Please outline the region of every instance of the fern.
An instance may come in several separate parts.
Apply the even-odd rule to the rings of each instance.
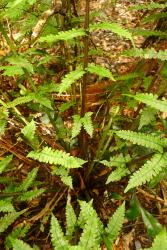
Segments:
[[[72,84],[77,80],[81,78],[84,74],[85,72],[79,68],[78,68],[74,71],[72,71],[66,75],[65,76],[61,82],[60,86],[59,87],[59,94],[61,94],[63,92],[67,91]]]
[[[21,240],[17,239],[16,239],[12,241],[13,250],[33,250],[33,248],[32,248],[26,243]]]
[[[3,159],[0,161],[0,174],[3,173],[8,166],[11,161],[12,161],[13,157],[13,155],[8,155],[10,156],[7,156]]]
[[[0,138],[3,134],[4,135],[7,124],[8,114],[8,110],[4,107],[0,107]]]
[[[56,150],[51,149],[53,148],[46,147],[44,148],[40,152],[38,151],[32,151],[28,154],[28,158],[29,157],[38,161],[43,162],[58,165],[60,165],[68,169],[69,168],[78,168],[82,166],[85,162],[85,161],[81,159],[76,157],[70,156],[70,154],[62,151]]]
[[[106,77],[113,81],[115,81],[115,80],[111,72],[109,72],[111,71],[99,65],[96,65],[92,63],[88,65],[87,70],[87,71],[91,73],[95,73],[100,76],[102,77]]]
[[[65,167],[61,167],[57,168],[54,168],[52,172],[52,174],[56,174],[56,175],[60,176],[61,180],[64,184],[68,186],[72,189],[73,187],[72,178],[73,177],[69,176],[69,170],[64,168]]]
[[[50,35],[43,37],[42,36],[39,40],[39,42],[41,42],[53,43],[59,40],[65,40],[65,41],[73,39],[78,37],[86,35],[85,34],[85,33],[84,29],[70,29],[72,30],[65,31],[61,31],[56,35]]]
[[[136,11],[141,10],[150,10],[159,9],[163,9],[167,7],[167,3],[163,4],[158,3],[154,2],[146,4],[142,4],[138,5],[137,4],[129,8],[129,9],[134,10],[138,10]]]
[[[33,141],[35,133],[35,130],[36,128],[34,120],[33,120],[27,124],[21,131],[21,132],[25,137],[27,139],[30,141]]]
[[[32,101],[32,99],[33,101],[35,97],[34,94],[28,94],[27,96],[19,97],[15,99],[11,102],[7,103],[7,107],[10,108],[14,108],[15,106],[24,104]]]
[[[7,60],[10,64],[17,65],[15,66],[19,67],[23,69],[26,69],[27,72],[32,73],[34,72],[33,66],[27,59],[22,57],[23,56],[16,55],[18,56],[13,56],[8,58]]]
[[[134,144],[135,144],[150,148],[154,150],[156,150],[160,152],[163,152],[163,148],[165,145],[164,140],[160,138],[149,134],[139,133],[131,131],[125,130],[121,130],[123,131],[119,131],[115,132],[117,136],[118,136],[123,139],[130,141]]]
[[[37,175],[38,170],[37,166],[36,168],[32,169],[28,174],[25,180],[23,180],[23,181],[19,187],[18,186],[18,191],[27,191],[29,187],[30,187],[32,186],[35,179]]]
[[[140,116],[139,129],[138,127],[139,131],[142,127],[150,124],[154,121],[155,121],[155,116],[157,112],[156,109],[151,108],[149,107],[145,107],[142,111]]]
[[[121,178],[127,175],[128,173],[129,175],[129,171],[126,167],[122,166],[123,167],[119,167],[110,173],[107,179],[106,184],[108,184],[108,183],[117,181],[121,180]]]
[[[69,199],[67,202],[66,209],[66,238],[69,240],[71,240],[76,226],[77,224],[77,218],[75,214],[74,210],[70,202],[69,203]]]
[[[16,219],[22,214],[26,211],[26,210],[26,209],[19,212],[12,212],[7,214],[0,218],[0,233],[3,233]]]
[[[111,219],[110,219],[108,223],[107,228],[105,228],[106,236],[104,237],[104,241],[107,247],[107,250],[112,250],[112,246],[114,241],[117,237],[120,231],[123,224],[125,213],[125,203],[123,203],[116,211],[113,215]]]
[[[15,210],[11,202],[7,200],[0,200],[0,212],[9,212],[7,213],[11,212],[15,212]]]
[[[73,115],[73,121],[72,134],[72,138],[76,137],[80,132],[82,127],[82,121],[79,115]]]
[[[165,51],[161,50],[157,51],[153,48],[141,49],[134,48],[129,50],[128,50],[123,53],[123,55],[127,56],[138,57],[146,59],[160,59],[162,61],[166,61],[167,59],[167,53],[165,49]]]
[[[19,66],[15,65],[10,65],[8,66],[0,66],[0,70],[1,70],[5,71],[3,73],[3,75],[10,76],[16,76],[14,75],[18,76],[16,75],[20,76],[24,74],[24,70]]]
[[[68,247],[68,243],[66,239],[57,220],[54,216],[55,215],[52,215],[51,220],[51,229],[50,227],[51,238],[52,244],[55,250],[66,250],[70,249]]]
[[[11,242],[16,239],[18,238],[22,238],[25,237],[30,227],[30,226],[22,224],[20,224],[15,228],[13,229],[11,233],[7,236],[5,241],[5,245],[7,248],[11,248],[12,247],[12,243]]]
[[[153,243],[151,248],[143,249],[144,250],[161,250],[159,249],[167,250],[167,233],[165,228],[164,230],[163,230],[158,234],[156,236]]]
[[[132,43],[134,47],[135,47],[131,33],[127,30],[121,27],[121,25],[117,23],[113,23],[103,22],[105,23],[94,24],[90,24],[90,31],[93,31],[97,29],[103,29],[111,31],[115,33],[120,36],[125,38],[131,40]]]
[[[140,102],[142,102],[151,107],[162,112],[167,112],[167,101],[165,100],[157,100],[157,96],[152,94],[153,93],[140,93],[133,96],[132,96],[134,99]]]
[[[144,184],[152,179],[152,178],[160,173],[160,171],[167,166],[167,153],[163,153],[165,154],[155,154],[152,158],[152,159],[146,162],[143,167],[142,167],[131,176],[129,182],[128,181],[128,186],[126,187],[125,192],[126,192],[130,189],[138,186]]]
[[[150,30],[138,29],[134,29],[133,31],[132,29],[133,35],[148,37],[153,36],[162,38],[166,38],[167,36],[166,32],[164,32],[156,30]]]
[[[31,190],[26,192],[19,196],[17,200],[20,201],[30,201],[36,198],[41,195],[41,194],[45,192],[45,189],[43,188],[39,188],[41,189]]]
[[[81,120],[83,125],[83,126],[87,133],[92,137],[93,133],[93,124],[91,119],[91,115],[94,113],[91,112],[86,112],[84,116],[84,118],[83,116]]]

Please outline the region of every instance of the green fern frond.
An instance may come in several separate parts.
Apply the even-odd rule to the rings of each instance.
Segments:
[[[134,95],[136,96],[130,96],[132,97],[136,100],[140,102],[142,102],[151,107],[162,112],[167,112],[167,101],[165,100],[157,100],[157,96],[152,94],[153,93],[140,93],[138,94]]]
[[[123,55],[133,57],[137,57],[147,59],[158,59],[162,61],[166,61],[167,59],[167,54],[166,50],[161,50],[157,51],[153,48],[141,49],[143,48],[137,49],[138,48],[135,48],[128,50],[123,53]]]
[[[65,76],[61,82],[60,86],[59,87],[59,94],[61,94],[63,92],[67,91],[69,88],[74,82],[78,80],[84,75],[85,71],[84,71],[80,68],[78,68],[74,71],[72,71],[66,75]]]
[[[112,217],[109,221],[107,227],[105,228],[106,236],[104,237],[104,241],[106,245],[107,249],[108,250],[112,250],[112,245],[113,243],[116,239],[117,238],[122,226],[124,221],[125,211],[125,201],[115,212]]]
[[[6,238],[5,242],[5,246],[8,248],[11,248],[12,246],[12,245],[11,241],[17,239],[17,238],[21,238],[25,237],[27,233],[30,228],[30,226],[22,224],[20,224],[15,228],[13,229],[11,233],[10,232]]]
[[[73,122],[72,133],[71,131],[72,135],[72,138],[76,137],[80,132],[81,131],[82,123],[81,119],[79,115],[73,115]]]
[[[33,141],[35,133],[36,128],[34,120],[33,120],[27,124],[26,125],[21,131],[21,132],[25,137],[27,139],[30,141]]]
[[[16,219],[28,209],[26,209],[19,212],[12,212],[7,214],[0,218],[0,233],[3,233]]]
[[[91,117],[91,115],[94,113],[90,112],[86,112],[84,116],[84,117],[81,118],[81,122],[82,122],[84,128],[88,134],[92,137],[93,133],[93,123]]]
[[[86,35],[85,34],[85,33],[84,29],[70,29],[72,30],[65,31],[61,31],[56,35],[48,35],[44,37],[41,37],[39,40],[39,42],[42,42],[53,43],[59,40],[65,40],[65,41],[73,39],[78,37]]]
[[[33,65],[25,58],[19,55],[15,56],[12,56],[7,59],[7,60],[10,64],[17,65],[15,66],[19,67],[23,69],[25,69],[28,71],[26,72],[32,73],[34,72]]]
[[[166,38],[167,36],[166,32],[164,32],[157,30],[147,30],[134,28],[136,29],[132,30],[133,34],[134,35],[148,37],[153,36],[162,38]]]
[[[83,229],[83,232],[80,238],[79,244],[78,245],[82,247],[84,249],[99,249],[100,245],[100,236],[98,224],[98,220],[96,216],[91,216],[87,222]]]
[[[72,178],[69,174],[69,169],[65,169],[64,167],[58,167],[60,168],[54,167],[53,172],[52,170],[52,174],[54,174],[60,176],[61,180],[64,184],[68,186],[72,189],[73,187]]]
[[[99,162],[101,163],[108,167],[114,167],[112,166],[116,167],[119,167],[126,166],[126,162],[127,164],[131,159],[130,155],[123,156],[122,154],[118,155],[117,155],[109,158],[111,159],[109,161],[103,160]]]
[[[70,108],[75,105],[75,102],[74,101],[70,101],[62,104],[61,105],[59,108],[59,112],[62,113],[69,109]]]
[[[155,116],[157,112],[156,109],[148,107],[145,107],[142,111],[140,116],[139,129],[138,127],[139,131],[142,127],[150,124],[154,121],[155,121]]]
[[[28,94],[27,96],[19,97],[15,99],[11,102],[7,103],[8,108],[14,108],[15,106],[24,104],[30,102],[35,99],[35,98],[34,94]]]
[[[18,188],[19,191],[27,191],[29,187],[30,187],[32,186],[35,179],[37,175],[38,170],[37,166],[36,168],[33,168],[28,174],[25,180],[23,180],[23,181],[19,187]]]
[[[36,198],[45,192],[45,189],[43,188],[41,188],[39,189],[27,191],[21,195],[19,196],[17,200],[22,201],[30,201]]]
[[[108,30],[115,33],[120,36],[125,38],[131,40],[132,43],[135,48],[133,40],[132,35],[129,31],[123,28],[120,24],[116,23],[103,22],[105,23],[91,24],[90,25],[90,31],[93,31],[99,29],[103,29]]]
[[[66,238],[69,240],[71,240],[72,237],[76,226],[77,224],[77,218],[75,214],[74,210],[70,202],[69,201],[68,199],[66,207]]]
[[[0,200],[0,212],[9,212],[7,213],[11,212],[15,212],[15,210],[11,202],[7,200]]]
[[[44,96],[39,93],[40,94],[36,94],[34,100],[36,102],[44,106],[45,107],[46,107],[51,110],[53,110],[51,100],[48,98]]]
[[[4,107],[0,107],[0,138],[3,134],[4,135],[6,127],[7,127],[8,115],[8,110]]]
[[[16,65],[10,65],[6,66],[0,66],[0,70],[1,70],[5,71],[3,73],[4,76],[18,76],[16,75],[20,76],[24,74],[24,72],[22,68]]]
[[[152,15],[147,16],[142,19],[142,22],[146,23],[150,22],[148,23],[156,21],[160,19],[165,18],[167,17],[167,13],[165,12],[161,12],[163,13],[155,13]]]
[[[159,9],[163,9],[167,7],[167,3],[163,4],[158,3],[154,2],[152,2],[147,4],[143,4],[137,5],[137,4],[129,8],[131,10],[138,10],[136,11],[141,10],[150,10]]]
[[[66,168],[78,168],[82,166],[85,162],[85,161],[81,159],[76,157],[70,156],[70,154],[62,151],[57,150],[53,150],[53,149],[48,147],[44,147],[40,152],[38,151],[32,151],[28,154],[28,158],[29,157],[38,161],[43,162],[58,165],[60,165]]]
[[[12,161],[13,157],[13,155],[8,155],[10,156],[7,156],[3,159],[0,161],[0,174],[3,173],[8,166],[11,161]]]
[[[115,131],[116,135],[125,140],[127,140],[135,144],[150,148],[154,150],[158,150],[159,152],[163,152],[164,140],[156,136],[155,136],[148,134],[136,132],[126,130],[122,130],[120,131]]]
[[[147,182],[148,182],[155,176],[159,174],[162,170],[164,168],[167,166],[167,153],[163,153],[165,154],[155,154],[152,158],[152,159],[146,162],[143,167],[142,167],[131,176],[129,182],[128,181],[128,186],[126,187],[125,192],[126,192],[130,189],[146,183]]]
[[[142,250],[161,250],[159,249],[167,250],[167,233],[165,228],[164,230],[163,230],[158,234],[156,236],[153,243],[151,248],[146,248]]]
[[[33,248],[31,248],[28,244],[21,240],[17,239],[16,239],[12,241],[13,250],[33,250]]]
[[[96,65],[92,63],[88,65],[87,70],[88,72],[97,74],[98,75],[102,77],[106,77],[112,80],[112,81],[116,81],[115,80],[110,70],[107,69],[99,65]]]
[[[108,177],[106,183],[107,184],[111,182],[113,182],[121,180],[122,178],[123,177],[129,174],[130,173],[128,169],[125,167],[118,167],[118,168],[111,172]]]
[[[59,224],[57,219],[56,219],[54,215],[52,215],[51,220],[51,229],[50,227],[51,238],[52,244],[55,250],[66,250],[70,249],[68,248],[68,244],[67,240],[66,240],[61,228]]]

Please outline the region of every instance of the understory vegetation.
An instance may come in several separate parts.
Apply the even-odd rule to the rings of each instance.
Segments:
[[[166,217],[167,213],[167,70],[167,22],[166,1],[149,1],[145,4],[132,4],[130,10],[141,17],[135,28],[128,28],[116,20],[112,22],[97,19],[103,13],[103,9],[98,12],[90,9],[90,1],[62,0],[0,0],[0,7],[0,118],[0,249],[29,250],[49,249],[62,250],[76,249],[81,250],[95,250],[138,249],[163,250],[167,249]],[[92,39],[98,30],[116,37],[119,42],[126,41],[128,49],[119,52],[119,57],[127,58],[127,71],[122,73],[113,72],[110,68],[99,63],[96,59],[100,56],[104,58],[112,55],[95,45]],[[114,9],[118,1],[109,1],[108,5]],[[143,41],[140,46],[135,43],[142,35]]]

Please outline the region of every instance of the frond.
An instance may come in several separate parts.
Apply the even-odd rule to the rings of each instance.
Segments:
[[[11,212],[15,212],[15,210],[11,202],[7,200],[0,200],[0,212],[9,212],[7,213]]]
[[[73,121],[72,134],[72,138],[76,137],[80,132],[81,130],[82,124],[81,119],[79,115],[73,115]]]
[[[87,68],[87,71],[91,73],[94,73],[102,77],[106,77],[112,80],[112,81],[116,81],[115,80],[110,70],[107,69],[99,65],[96,65],[92,63],[90,63]]]
[[[84,116],[84,117],[81,118],[81,122],[82,122],[84,128],[88,134],[92,137],[93,133],[93,123],[91,117],[91,115],[94,113],[90,112],[86,112]]]
[[[116,239],[117,238],[120,231],[122,227],[124,221],[125,211],[125,203],[123,203],[115,212],[109,221],[107,227],[105,228],[106,236],[104,237],[104,241],[106,245],[108,250],[110,250],[112,249],[112,245],[113,243]]]
[[[150,10],[159,9],[163,9],[167,7],[167,3],[163,4],[158,3],[154,2],[152,2],[147,4],[143,4],[137,5],[137,4],[129,8],[131,10],[138,10],[136,11],[141,10]]]
[[[70,156],[70,154],[62,151],[57,150],[53,150],[53,149],[48,147],[44,147],[40,152],[38,151],[32,151],[28,154],[28,158],[29,157],[33,159],[37,160],[40,162],[48,163],[58,165],[60,165],[66,168],[78,168],[82,166],[85,162],[85,161],[81,159],[76,157]]]
[[[59,87],[59,94],[61,94],[63,92],[67,91],[69,88],[74,82],[78,80],[84,75],[85,71],[84,71],[80,68],[78,68],[74,71],[69,72],[71,73],[66,74],[62,81],[61,82],[60,86]]]
[[[158,59],[162,61],[166,61],[167,59],[167,54],[165,50],[164,51],[162,50],[157,51],[153,48],[148,48],[144,49],[140,48],[141,49],[134,48],[129,50],[128,50],[123,53],[123,55],[133,57],[137,57],[147,59]]]
[[[133,34],[134,35],[148,37],[153,36],[162,38],[166,38],[167,36],[166,32],[164,32],[157,30],[147,30],[134,28],[136,29],[132,30]]]
[[[23,69],[26,69],[29,73],[33,73],[34,72],[33,65],[25,58],[19,55],[15,56],[12,56],[7,59],[7,61],[11,64],[15,65]]]
[[[20,76],[24,74],[24,73],[23,69],[19,66],[15,65],[10,65],[6,66],[0,66],[0,70],[1,70],[5,71],[3,73],[3,75],[10,76],[16,76],[14,75],[18,76],[16,75]]]
[[[56,35],[48,35],[44,37],[41,37],[39,40],[39,42],[42,42],[53,43],[59,40],[65,40],[65,41],[73,39],[78,37],[86,35],[85,34],[85,33],[84,29],[70,29],[72,30],[65,31],[61,31]]]
[[[111,172],[108,177],[107,180],[106,184],[109,184],[107,183],[118,181],[122,179],[122,177],[123,177],[129,174],[130,172],[128,171],[130,170],[123,166],[121,167],[119,167]]]
[[[50,108],[48,109],[53,110],[51,100],[48,98],[44,96],[39,93],[40,94],[36,94],[34,100],[35,101],[40,104],[44,106],[45,107]]]
[[[142,127],[150,124],[154,121],[155,121],[155,116],[157,112],[156,109],[148,107],[145,107],[142,111],[140,116],[139,129],[138,127],[139,131]]]
[[[119,131],[115,131],[116,135],[125,140],[127,140],[135,144],[150,148],[151,149],[156,150],[160,152],[163,152],[163,147],[165,146],[164,141],[164,140],[156,136],[155,136],[148,134],[130,131],[128,130],[123,130]]]
[[[167,233],[165,228],[164,230],[163,230],[158,234],[156,236],[153,243],[151,248],[143,249],[144,250],[158,250],[162,249],[167,250]]]
[[[127,164],[131,159],[130,155],[123,156],[121,153],[121,155],[117,155],[112,157],[111,156],[109,161],[104,160],[100,161],[101,163],[108,167],[114,167],[112,166],[119,167],[126,166],[126,162]]]
[[[36,198],[41,195],[41,194],[45,192],[45,189],[43,188],[39,188],[41,189],[38,189],[27,191],[26,192],[19,196],[17,200],[22,201],[30,201]]]
[[[123,28],[120,24],[116,23],[103,22],[103,23],[94,24],[90,24],[90,31],[93,31],[99,29],[103,29],[108,30],[112,32],[117,34],[118,35],[127,39],[131,40],[131,41],[134,47],[133,37],[132,39],[132,34],[127,30]]]
[[[27,139],[30,141],[33,141],[35,133],[36,128],[34,120],[33,120],[27,124],[26,125],[21,131],[21,132],[25,137]]]
[[[38,170],[37,166],[36,168],[33,168],[28,174],[25,180],[23,180],[23,181],[19,187],[18,188],[19,191],[27,191],[29,187],[30,187],[32,186],[35,179],[37,175]]]
[[[77,224],[77,218],[75,214],[74,210],[70,202],[68,201],[67,200],[66,211],[66,237],[70,240],[72,238],[75,228]]]
[[[28,244],[21,240],[17,239],[16,239],[12,241],[13,250],[33,250],[33,248],[31,248]]]
[[[126,186],[125,192],[126,192],[130,189],[146,183],[147,182],[149,182],[152,178],[160,173],[160,171],[167,166],[167,153],[163,153],[165,154],[155,154],[152,158],[152,159],[146,162],[143,167],[142,167],[131,176],[127,188]]]
[[[22,214],[26,211],[26,210],[26,209],[19,212],[12,212],[7,214],[0,218],[0,233],[3,233],[16,219]]]
[[[34,101],[35,96],[34,98],[34,94],[28,94],[27,96],[19,97],[15,99],[11,102],[8,102],[7,104],[8,108],[14,108],[15,106],[24,104],[32,101],[33,99]]]
[[[136,96],[131,96],[131,97],[140,102],[144,103],[149,106],[153,108],[162,112],[167,112],[167,101],[165,100],[158,100],[156,95],[154,95],[151,93],[140,93],[138,94],[134,95]]]
[[[0,174],[4,172],[8,166],[11,161],[12,161],[13,157],[13,155],[8,155],[10,156],[6,156],[5,158],[0,161]]]
[[[72,189],[73,187],[72,178],[69,174],[69,169],[65,169],[64,167],[58,167],[60,168],[55,167],[52,172],[52,174],[56,174],[56,175],[60,176],[61,181],[66,185],[70,187]]]
[[[56,219],[54,215],[52,215],[51,220],[51,229],[50,227],[51,238],[52,244],[55,250],[68,250],[68,242],[67,242],[60,226],[57,219]]]
[[[16,228],[15,227],[9,235],[8,233],[8,237],[7,235],[5,242],[5,245],[7,248],[11,248],[12,246],[11,239],[14,240],[18,238],[22,238],[26,236],[27,233],[30,228],[30,226],[22,224],[19,224]]]

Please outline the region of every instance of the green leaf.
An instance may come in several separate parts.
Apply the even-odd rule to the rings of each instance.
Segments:
[[[62,81],[61,82],[60,86],[59,87],[59,94],[61,94],[63,92],[67,91],[69,88],[74,82],[78,80],[84,75],[85,71],[84,71],[80,68],[78,68],[74,71],[69,72],[71,73],[66,74]]]
[[[67,202],[66,209],[66,238],[67,236],[68,240],[71,240],[72,237],[77,223],[77,218],[75,214],[74,210],[70,202],[69,203],[69,199]]]
[[[79,115],[73,115],[73,121],[72,134],[72,138],[76,137],[80,132],[81,131],[82,123],[81,119]]]
[[[13,157],[13,155],[8,155],[10,156],[7,156],[3,159],[0,161],[0,174],[3,173],[8,166],[11,161],[12,161]]]
[[[19,76],[24,74],[24,72],[22,68],[16,65],[9,65],[7,66],[0,66],[0,70],[4,70],[3,75],[10,76],[12,76],[19,75]]]
[[[90,136],[91,138],[93,134],[93,123],[91,117],[91,115],[94,113],[90,112],[86,112],[84,116],[84,117],[81,118],[81,123],[82,121],[83,126],[86,131]]]
[[[150,124],[155,120],[155,116],[157,112],[155,109],[149,107],[145,107],[142,111],[141,113],[139,127],[138,129],[140,130],[142,127]]]
[[[68,244],[67,240],[66,240],[61,228],[59,224],[57,219],[56,219],[54,215],[52,215],[51,220],[51,229],[50,227],[51,238],[52,244],[55,250],[66,250],[70,249],[68,248]]]
[[[28,174],[25,180],[23,180],[23,181],[19,187],[18,188],[19,191],[27,191],[29,187],[30,187],[32,186],[35,179],[37,175],[38,170],[37,166],[36,168],[33,168]]]
[[[165,49],[164,51],[162,50],[157,51],[153,48],[141,49],[134,48],[129,50],[128,50],[124,52],[123,51],[123,55],[133,57],[138,57],[146,59],[160,59],[162,61],[166,61],[167,59],[167,53]]]
[[[72,30],[65,31],[61,31],[56,35],[48,35],[44,37],[41,37],[39,40],[39,42],[42,42],[53,43],[59,40],[65,40],[65,41],[73,39],[77,37],[85,35],[85,33],[84,29],[70,29]]]
[[[6,214],[5,216],[0,218],[0,233],[3,233],[16,219],[22,214],[26,211],[26,210],[26,209],[19,212],[14,212]]]
[[[105,228],[106,236],[104,237],[104,241],[107,247],[107,250],[112,250],[112,246],[114,242],[118,236],[119,233],[123,224],[125,213],[125,201],[115,212],[109,221],[107,227]]]
[[[56,175],[60,176],[61,180],[64,184],[68,186],[72,189],[73,189],[72,178],[73,177],[69,176],[69,170],[64,168],[65,167],[58,167],[60,168],[54,167],[53,172],[52,170],[52,174],[56,174]]]
[[[161,170],[167,166],[167,153],[163,153],[165,154],[155,154],[152,158],[152,159],[147,161],[143,166],[132,175],[131,176],[127,186],[124,192],[126,192],[130,190],[130,189],[138,186],[144,184],[149,181],[155,176],[159,174]]]
[[[36,128],[34,120],[33,120],[27,124],[21,131],[21,132],[25,137],[27,139],[30,141],[33,141],[35,133],[35,130]]]
[[[111,71],[99,65],[96,65],[92,63],[88,65],[87,70],[87,71],[91,73],[95,73],[100,76],[102,77],[106,77],[112,80],[112,81],[116,81],[115,80],[111,72],[109,72]]]
[[[118,167],[118,168],[111,172],[108,177],[106,183],[107,184],[111,182],[113,182],[121,180],[122,178],[123,177],[130,173],[128,169],[125,167]]]
[[[0,212],[15,212],[15,210],[11,202],[7,200],[0,200]]]
[[[157,234],[155,238],[151,248],[143,249],[144,250],[161,250],[159,249],[167,250],[167,234],[166,229],[161,230],[163,231],[159,231],[161,232]]]
[[[33,248],[32,248],[26,243],[21,240],[17,239],[16,239],[12,241],[13,250],[33,250]]]
[[[8,57],[7,61],[12,64],[16,65],[18,67],[25,69],[29,72],[32,73],[34,72],[33,67],[33,65],[26,59],[20,56],[13,56],[9,58]]]
[[[141,206],[139,207],[142,217],[142,218],[147,229],[149,236],[153,237],[159,233],[163,230],[163,226],[159,223],[157,219],[152,216],[152,214],[151,214],[143,208]]]
[[[164,140],[158,137],[148,134],[130,131],[128,130],[122,130],[120,131],[115,131],[116,135],[125,140],[131,141],[134,144],[140,145],[146,147],[156,150],[160,151],[158,152],[163,152]]]
[[[62,151],[57,150],[53,150],[53,149],[48,147],[44,147],[43,150],[39,151],[32,151],[28,154],[28,158],[29,157],[38,161],[43,162],[58,165],[60,165],[66,168],[78,168],[82,166],[85,162],[85,161],[81,159],[76,157],[70,156],[70,154]]]

